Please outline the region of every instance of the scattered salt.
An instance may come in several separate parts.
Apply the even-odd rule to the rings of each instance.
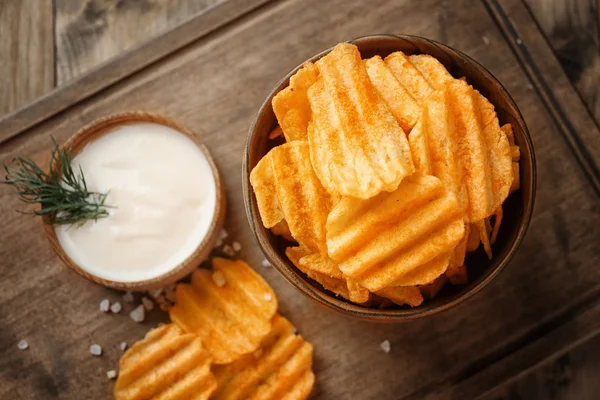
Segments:
[[[149,311],[153,310],[154,306],[154,303],[147,297],[143,297],[142,299],[142,303],[144,307],[147,311]]]
[[[106,372],[106,375],[108,379],[115,379],[117,376],[117,372],[114,370],[110,370]]]
[[[100,345],[96,344],[92,344],[89,349],[91,354],[95,356],[98,356],[102,355],[102,348]]]
[[[224,254],[230,257],[233,257],[235,254],[234,250],[231,245],[230,245],[226,244],[228,245],[223,246],[222,251]]]
[[[214,282],[218,287],[222,287],[226,284],[226,280],[224,274],[220,271],[214,271],[212,275],[212,278]]]
[[[149,296],[155,299],[156,299],[159,297],[160,297],[164,290],[164,288],[156,288],[148,291]]]
[[[265,301],[271,301],[272,299],[272,295],[269,293],[265,293],[264,296]]]
[[[516,42],[518,45],[522,45],[523,43],[521,39],[519,37],[518,39],[517,37]]]
[[[293,334],[297,334],[298,333],[298,329],[294,326],[292,326],[292,332]]]
[[[100,302],[99,307],[100,311],[106,313],[109,311],[110,307],[110,302],[108,299],[104,299]]]
[[[123,297],[124,302],[129,303],[133,303],[134,301],[134,296],[132,292],[131,291],[127,291],[122,297]]]
[[[110,307],[111,312],[116,314],[120,312],[122,309],[122,305],[118,302],[114,302]]]
[[[385,339],[387,340],[382,341],[380,344],[381,349],[386,353],[390,353],[391,349],[391,345],[389,340]]]
[[[263,267],[271,267],[271,266],[270,262],[266,259],[263,259],[262,263],[261,263]]]
[[[220,233],[220,239],[223,240],[227,238],[228,236],[228,232],[223,228]]]
[[[240,251],[242,247],[240,243],[236,241],[235,240],[232,244],[232,247],[235,252],[239,252]]]
[[[220,238],[219,237],[215,243],[214,248],[218,248],[219,247],[223,244],[223,240]]]
[[[489,45],[490,43],[490,41],[488,37],[486,36],[482,36],[482,39],[485,45]]]
[[[21,350],[25,350],[29,348],[28,342],[25,340],[20,340],[18,344],[18,348]]]
[[[120,347],[121,351],[125,351],[127,348],[128,347],[127,342],[121,342]]]
[[[140,305],[130,312],[130,318],[136,322],[139,323],[143,322],[145,318],[145,309],[143,305]]]

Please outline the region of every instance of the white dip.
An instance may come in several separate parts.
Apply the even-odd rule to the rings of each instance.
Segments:
[[[154,278],[172,269],[191,255],[207,234],[215,211],[215,180],[206,157],[193,141],[183,134],[166,126],[152,123],[138,123],[120,126],[87,145],[72,161],[75,168],[82,167],[89,190],[103,193],[108,191],[106,204],[115,207],[109,209],[110,216],[86,223],[81,226],[69,225],[56,226],[55,230],[59,241],[68,256],[79,266],[97,277],[120,282],[131,282]]]

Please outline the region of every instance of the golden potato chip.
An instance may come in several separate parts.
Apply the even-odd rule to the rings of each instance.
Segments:
[[[229,363],[255,350],[270,330],[270,321],[277,309],[277,299],[272,289],[255,271],[242,261],[233,261],[220,258],[213,258],[213,270],[200,269],[193,273],[191,284],[179,283],[176,288],[176,303],[169,311],[171,320],[187,332],[197,333],[212,356],[214,364],[222,364]]]
[[[454,79],[441,62],[432,56],[425,54],[421,54],[417,55],[412,55],[408,57],[409,60],[428,82],[431,87],[437,90],[441,88]]]
[[[506,124],[501,127],[502,131],[506,136],[510,146],[512,159],[513,182],[509,192],[511,193],[519,189],[520,185],[519,161],[520,159],[520,149],[515,143],[514,135],[512,127],[510,124]]]
[[[503,211],[502,206],[503,205],[499,206],[494,215],[494,224],[492,232],[490,239],[490,244],[494,244],[497,238],[498,233],[500,228],[503,216]]]
[[[291,233],[288,225],[285,219],[283,219],[278,223],[271,228],[271,232],[276,235],[282,236],[284,238],[289,241],[295,241]]]
[[[356,303],[364,303],[368,301],[370,297],[369,291],[353,280],[345,278],[337,265],[328,258],[326,258],[304,246],[297,247],[287,247],[286,254],[290,260],[296,267],[310,278],[322,285],[326,289],[344,298]]]
[[[278,125],[269,135],[269,139],[274,139],[283,135],[283,132],[280,126]]]
[[[479,246],[481,242],[480,237],[479,231],[475,225],[474,224],[470,224],[469,229],[468,239],[467,240],[466,251],[469,252],[475,251]]]
[[[434,90],[423,75],[421,73],[410,61],[408,56],[399,51],[388,55],[385,59],[386,64],[396,78],[411,95],[416,100],[419,105],[424,105],[428,98],[433,94]]]
[[[250,179],[256,199],[263,225],[267,228],[271,228],[281,221],[284,217],[283,212],[278,201],[275,179],[273,173],[270,153],[267,153],[257,164],[253,169],[250,175]]]
[[[467,265],[464,264],[455,266],[451,270],[450,268],[447,270],[445,275],[448,279],[453,285],[463,285],[468,283],[468,275],[466,266]]]
[[[470,224],[465,224],[465,234],[455,249],[450,260],[448,268],[445,274],[451,281],[454,284],[467,284],[467,277],[465,264],[465,260],[467,249],[467,245],[470,235]]]
[[[312,359],[313,347],[297,334],[290,322],[277,313],[272,320],[272,328],[259,347],[253,354],[249,354],[230,364],[213,366],[213,370],[218,382],[218,388],[211,398],[218,400],[275,399],[301,400],[307,398],[312,390],[315,378],[312,368]]]
[[[421,172],[439,177],[446,186],[457,195],[460,204],[467,213],[467,221],[475,221],[489,217],[506,198],[513,180],[510,151],[506,137],[501,133],[493,106],[469,85],[459,80],[453,80],[442,90],[436,91],[426,104],[421,117],[410,136],[410,143],[415,164]]]
[[[464,229],[463,215],[454,194],[446,190],[439,179],[432,176],[424,176],[419,174],[405,179],[396,191],[390,193],[384,192],[373,198],[367,200],[345,197],[332,209],[327,221],[327,244],[330,258],[336,262],[346,277],[353,279],[371,291],[376,291],[395,284],[403,276],[436,258],[453,250],[463,237]]]
[[[430,261],[401,276],[392,286],[412,286],[429,284],[445,273],[448,268],[452,254],[452,252],[447,252],[436,257]]]
[[[372,83],[383,98],[399,124],[406,133],[410,132],[416,123],[420,114],[421,108],[404,87],[401,85],[380,56],[375,56],[365,61],[367,72]]]
[[[408,305],[412,307],[419,306],[423,301],[423,297],[419,289],[415,286],[400,286],[396,287],[387,287],[382,289],[375,292],[378,296],[384,297],[390,300],[394,303],[400,305]]]
[[[345,43],[336,46],[331,52],[316,63],[320,73],[319,79],[307,91],[313,114],[308,130],[311,160],[316,173],[323,185],[330,193],[361,198],[370,198],[383,191],[392,191],[396,189],[403,178],[415,172],[406,135],[371,82],[356,46]]]
[[[318,78],[318,70],[314,64],[307,62],[290,79],[289,86],[277,93],[272,102],[273,110],[282,129],[285,137],[288,142],[295,140],[307,140],[307,127],[311,117],[311,111],[307,96],[308,89]]]
[[[327,254],[326,244],[325,227],[327,216],[332,206],[331,198],[323,187],[315,174],[310,161],[309,149],[307,141],[295,141],[274,148],[267,155],[271,157],[273,174],[276,182],[275,188],[285,220],[294,239],[315,251]]]
[[[217,387],[217,382],[211,370],[211,358],[209,352],[203,348],[201,339],[193,334],[186,334],[177,326],[171,323],[155,329],[149,332],[144,339],[133,345],[122,357],[120,361],[120,372],[115,386],[114,393],[116,400],[130,400],[157,399],[167,400],[208,399]]]
[[[474,223],[477,228],[480,235],[480,239],[485,251],[487,255],[490,260],[492,259],[492,251],[490,242],[489,238],[490,230],[486,224],[486,220],[481,220]]]
[[[441,275],[435,280],[431,283],[424,285],[418,287],[423,297],[430,300],[435,298],[439,292],[444,286],[448,280],[448,279],[445,275]]]

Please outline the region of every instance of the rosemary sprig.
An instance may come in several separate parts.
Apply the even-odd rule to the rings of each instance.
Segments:
[[[29,159],[19,157],[14,159],[15,169],[5,165],[6,177],[2,183],[14,186],[17,190],[20,199],[27,204],[40,204],[40,209],[34,211],[33,215],[48,216],[52,224],[75,224],[80,225],[89,220],[95,220],[109,215],[105,201],[108,193],[100,193],[89,191],[81,166],[75,171],[71,165],[72,153],[72,148],[61,149],[53,137],[54,150],[52,150],[48,174],[35,163]]]

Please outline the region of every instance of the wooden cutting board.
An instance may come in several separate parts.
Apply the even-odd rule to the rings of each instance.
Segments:
[[[243,248],[239,255],[253,266],[276,288],[281,311],[315,347],[316,399],[473,398],[600,332],[600,172],[600,132],[586,111],[521,0],[371,0],[284,0],[230,0],[200,15],[180,27],[53,92],[23,110],[0,120],[0,163],[19,155],[42,161],[49,155],[51,134],[61,143],[80,127],[100,116],[126,110],[144,110],[167,114],[196,132],[211,150],[226,183],[229,207],[226,225],[231,240],[239,241]],[[338,42],[372,33],[405,33],[433,38],[465,52],[489,69],[507,87],[522,111],[534,141],[539,175],[535,213],[527,236],[513,262],[486,289],[454,309],[426,319],[398,325],[375,324],[346,318],[312,303],[281,278],[274,269],[261,266],[263,258],[250,232],[242,204],[241,163],[248,127],[263,100],[279,79],[304,59]],[[3,186],[0,190],[0,213],[3,228],[0,233],[0,399],[110,399],[113,384],[104,374],[117,366],[122,340],[131,344],[167,316],[157,309],[139,326],[126,315],[134,307],[128,303],[120,315],[102,315],[97,306],[103,298],[122,301],[120,294],[85,281],[62,266],[44,237],[40,221],[14,212],[21,207],[11,188]],[[103,357],[90,356],[89,345],[102,344]],[[379,345],[385,338],[391,342],[391,353],[382,352]],[[31,347],[24,352],[17,349],[19,339],[26,339]]]

